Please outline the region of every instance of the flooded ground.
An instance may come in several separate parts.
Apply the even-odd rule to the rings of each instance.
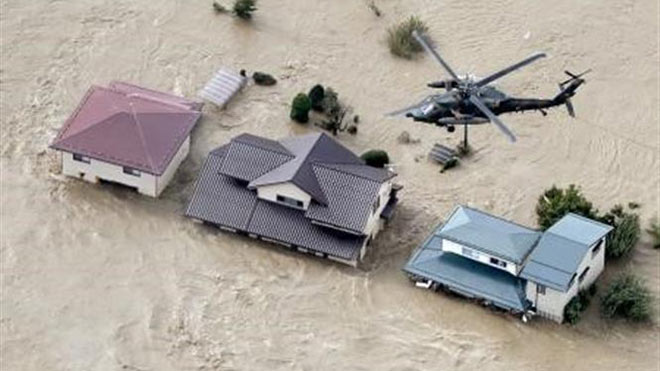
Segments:
[[[644,222],[658,211],[660,179],[658,3],[650,1],[478,1],[473,3],[424,0],[376,1],[385,15],[376,18],[361,0],[261,0],[253,22],[247,23],[212,12],[210,1],[17,1],[0,1],[1,36],[0,99],[1,119],[1,278],[0,351],[4,370],[654,370],[660,363],[658,326],[603,322],[594,303],[576,328],[540,320],[527,324],[459,299],[414,288],[400,270],[410,253],[457,203],[466,203],[533,227],[535,200],[546,186],[577,183],[601,210],[620,202],[639,201]],[[357,270],[286,252],[281,249],[200,226],[181,216],[206,153],[244,131],[276,138],[317,129],[288,122],[290,98],[318,82],[333,86],[361,117],[358,136],[342,135],[338,139],[357,152],[376,147],[388,149],[404,186],[401,206],[391,227],[377,239],[363,269]],[[156,201],[113,186],[96,186],[61,177],[56,155],[46,148],[90,84],[104,84],[116,78],[193,97],[216,68],[223,66],[271,72],[280,80],[276,87],[249,86],[224,112],[208,107],[193,136],[191,153],[162,197]],[[512,146],[494,127],[482,126],[470,131],[477,153],[459,168],[443,174],[424,157],[434,142],[455,144],[461,136],[401,119],[384,119],[384,113],[411,103],[425,94],[424,83],[446,76],[429,57],[408,61],[391,57],[385,43],[386,28],[411,13],[426,20],[438,48],[456,70],[484,75],[542,49],[550,57],[500,81],[500,87],[513,95],[553,97],[565,70],[594,69],[574,100],[578,117],[572,121],[561,107],[548,113],[502,116],[520,139]],[[659,254],[643,242],[631,258],[609,266],[605,276],[628,267],[643,276],[657,299],[660,292]],[[422,142],[403,146],[396,139],[404,129]]]

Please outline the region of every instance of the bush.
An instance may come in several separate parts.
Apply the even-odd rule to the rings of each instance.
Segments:
[[[425,23],[415,16],[411,16],[410,18],[388,29],[388,45],[391,53],[397,56],[410,59],[417,53],[423,51],[423,47],[419,44],[412,34],[413,30],[421,34],[425,33],[428,29]]]
[[[599,218],[601,221],[614,227],[613,231],[608,235],[605,254],[609,258],[619,258],[631,252],[634,248],[639,240],[641,231],[640,223],[638,214],[626,211],[621,205],[616,205],[606,214]]]
[[[653,218],[655,219],[651,220],[649,228],[645,231],[651,236],[654,250],[655,249],[660,249],[660,223],[659,223],[657,218]]]
[[[389,157],[386,151],[380,150],[370,150],[361,155],[361,157],[366,163],[368,165],[373,167],[382,168],[387,164],[389,164]]]
[[[342,106],[339,100],[338,95],[331,87],[327,87],[324,91],[324,95],[320,103],[322,111],[328,115],[331,116],[337,115],[342,110]]]
[[[649,320],[651,315],[651,296],[649,291],[638,277],[628,273],[625,273],[618,276],[607,289],[605,294],[601,300],[601,313],[608,318],[621,318],[638,322]]]
[[[227,10],[224,6],[216,1],[214,1],[213,4],[213,9],[214,9],[216,13],[225,13]]]
[[[593,208],[592,203],[587,200],[581,193],[580,189],[574,185],[570,185],[566,190],[553,186],[542,194],[539,199],[536,208],[537,217],[539,226],[544,230],[548,228],[565,215],[570,212],[578,214],[588,218],[597,219],[597,210]]]
[[[312,109],[318,112],[323,112],[323,107],[322,102],[325,95],[325,91],[322,85],[318,84],[313,86],[311,90],[309,91],[308,95],[311,101]]]
[[[266,73],[260,72],[254,72],[252,76],[253,79],[257,85],[268,86],[276,85],[277,81],[272,75]]]
[[[292,106],[290,115],[291,119],[300,123],[308,123],[309,119],[308,113],[311,108],[311,104],[310,100],[307,95],[303,93],[299,93],[294,99],[292,103]]]
[[[251,19],[253,11],[257,10],[256,5],[256,0],[235,0],[233,7],[233,11],[236,16],[243,19]]]
[[[582,312],[586,310],[591,302],[591,298],[595,295],[597,288],[595,284],[584,290],[579,291],[579,293],[568,302],[564,309],[564,321],[574,325],[580,320]]]

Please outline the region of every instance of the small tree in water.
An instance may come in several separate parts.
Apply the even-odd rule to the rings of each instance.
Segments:
[[[361,157],[365,162],[368,165],[373,167],[382,168],[389,163],[389,157],[386,151],[381,150],[373,149],[375,150],[370,150],[361,155]]]
[[[651,315],[651,295],[649,291],[638,277],[628,273],[624,273],[615,278],[611,285],[609,286],[601,300],[601,313],[608,318],[622,318],[638,322],[649,320]]]
[[[388,36],[387,40],[391,53],[397,56],[410,59],[417,53],[423,51],[423,47],[419,43],[412,34],[413,30],[421,34],[425,33],[428,29],[427,25],[419,18],[415,16],[410,16],[408,19],[388,29]]]
[[[544,230],[551,226],[565,215],[570,212],[578,214],[588,218],[597,219],[597,210],[593,208],[592,203],[587,200],[582,194],[580,189],[574,185],[570,185],[566,190],[553,186],[542,194],[539,199],[536,208],[537,217],[539,226]]]
[[[251,19],[253,11],[257,10],[256,5],[256,0],[235,0],[233,7],[234,14],[238,17],[246,20]]]
[[[309,116],[308,114],[311,108],[311,102],[308,96],[304,93],[300,93],[293,99],[290,115],[291,119],[300,123],[307,123],[309,120]]]
[[[601,221],[614,227],[613,231],[608,235],[605,254],[607,258],[619,258],[630,253],[635,247],[639,240],[641,232],[641,228],[638,214],[626,210],[620,205],[616,205],[606,214],[599,218]]]

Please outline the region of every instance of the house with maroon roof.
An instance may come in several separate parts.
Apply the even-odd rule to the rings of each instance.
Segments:
[[[188,217],[216,226],[223,230],[246,235],[295,250],[355,266],[362,260],[371,242],[392,216],[398,200],[396,196],[398,188],[392,181],[396,174],[387,169],[370,167],[355,154],[327,135],[315,133],[287,138],[277,141],[248,134],[240,135],[210,153],[202,169],[186,213]]]
[[[142,194],[156,197],[165,189],[179,166],[189,152],[190,134],[201,115],[201,104],[184,98],[121,82],[112,82],[109,87],[91,86],[78,106],[65,123],[50,147],[60,152],[63,174],[95,183],[105,181],[117,183],[134,188]]]

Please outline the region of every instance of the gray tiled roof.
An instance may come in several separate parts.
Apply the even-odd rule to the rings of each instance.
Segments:
[[[537,282],[560,291],[567,291],[572,278],[576,274],[580,264],[592,246],[611,231],[613,227],[573,214],[567,214],[547,230],[543,234],[538,244],[531,254],[527,263],[521,273],[521,277]]]
[[[518,264],[522,263],[533,248],[540,237],[540,232],[527,228],[506,220],[491,215],[478,210],[462,206],[458,206],[448,220],[438,231],[439,235],[452,241],[466,245],[481,251],[513,262]]]
[[[269,146],[258,146],[254,143],[247,143],[243,141],[232,140],[229,145],[225,158],[219,171],[223,174],[246,181],[251,181],[293,159],[293,156],[274,150]]]
[[[413,255],[404,268],[407,273],[411,274],[449,286],[454,290],[468,296],[488,300],[498,307],[520,311],[525,311],[528,305],[525,298],[524,287],[524,280],[514,276],[506,272],[452,253],[446,253],[442,251],[442,237],[438,236],[436,230]]]
[[[257,199],[257,192],[248,188],[246,183],[220,172],[237,142],[233,141],[229,144],[211,151],[202,169],[192,198],[186,212],[187,216],[262,236],[271,239],[350,260],[356,260],[366,236],[346,233],[314,224],[303,210],[299,210]],[[252,146],[252,144],[238,143],[240,145]],[[336,193],[329,192],[332,196]]]

